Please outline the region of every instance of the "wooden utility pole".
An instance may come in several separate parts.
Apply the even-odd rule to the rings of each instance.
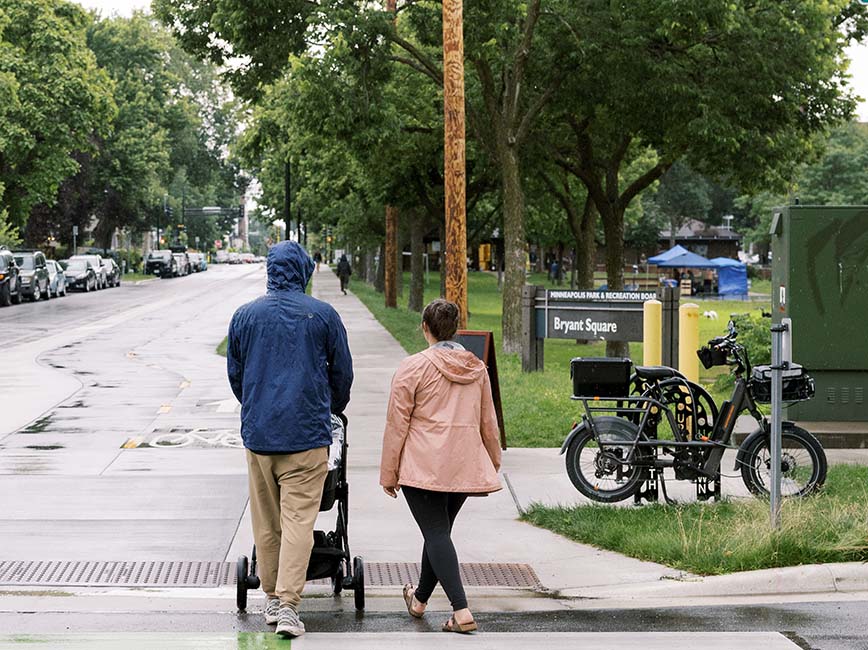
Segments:
[[[384,253],[385,259],[380,262],[385,264],[384,285],[385,306],[389,308],[397,308],[397,302],[397,259],[398,255],[397,244],[398,212],[394,206],[387,205],[385,209],[385,240]],[[386,0],[387,11],[396,13],[396,0]]]
[[[456,303],[460,312],[460,328],[467,328],[467,280],[466,246],[465,108],[463,30],[463,0],[442,0],[443,22],[443,86],[444,108],[444,170],[446,251],[446,299]]]

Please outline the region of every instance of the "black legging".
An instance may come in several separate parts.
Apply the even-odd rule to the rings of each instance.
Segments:
[[[427,603],[439,580],[455,611],[467,608],[467,600],[460,576],[458,558],[451,537],[451,530],[456,517],[467,497],[467,494],[439,492],[404,486],[402,489],[412,514],[424,536],[424,542],[419,583],[415,591],[415,598],[422,603]]]

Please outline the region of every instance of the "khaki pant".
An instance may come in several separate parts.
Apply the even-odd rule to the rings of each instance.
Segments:
[[[270,597],[278,597],[283,605],[289,605],[297,609],[300,603],[313,542],[313,531],[320,505],[327,468],[328,446],[301,452],[283,455],[259,455],[247,450],[251,515],[262,589]]]

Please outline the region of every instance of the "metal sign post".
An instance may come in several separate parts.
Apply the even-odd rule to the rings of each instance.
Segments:
[[[771,328],[772,337],[771,394],[771,416],[770,449],[771,459],[770,512],[772,529],[779,529],[781,522],[781,468],[782,454],[781,450],[782,436],[782,386],[783,370],[789,366],[789,362],[784,360],[785,336],[787,340],[786,350],[792,351],[792,346],[788,336],[790,331],[788,323],[782,323]]]

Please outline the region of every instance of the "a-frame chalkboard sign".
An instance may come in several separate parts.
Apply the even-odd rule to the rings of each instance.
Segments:
[[[488,331],[459,330],[453,338],[455,342],[459,343],[467,350],[475,354],[486,366],[488,371],[496,414],[500,431],[502,449],[507,449],[506,438],[497,366],[493,333]]]

